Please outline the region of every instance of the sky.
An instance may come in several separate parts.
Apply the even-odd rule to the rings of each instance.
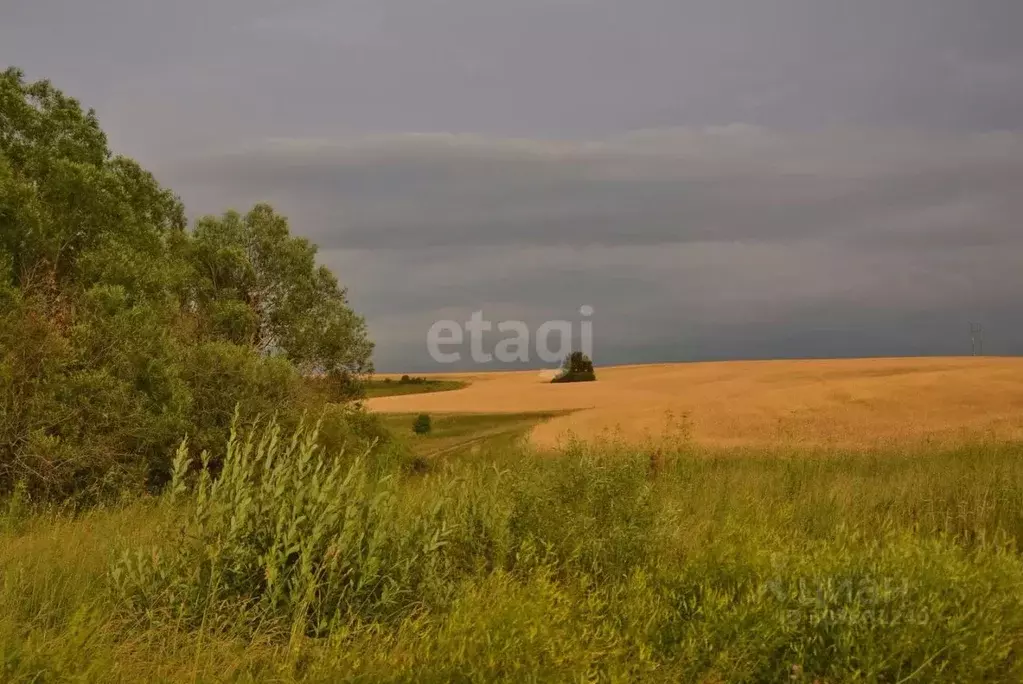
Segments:
[[[545,320],[566,320],[580,331],[580,307],[592,306],[593,358],[599,364],[746,358],[970,354],[970,322],[982,325],[985,353],[1023,354],[1023,4],[1013,0],[194,0],[0,0],[0,66],[19,65],[30,79],[45,78],[96,111],[115,151],[136,158],[182,198],[192,217],[268,201],[290,218],[292,231],[313,240],[369,324],[378,371],[413,371],[474,369],[466,343],[461,362],[440,367],[428,354],[427,331],[438,320],[466,321],[477,310],[489,321],[522,320],[534,334]],[[530,367],[549,365],[530,352]]]

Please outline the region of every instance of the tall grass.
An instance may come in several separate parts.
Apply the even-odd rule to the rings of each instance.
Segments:
[[[555,454],[506,449],[448,462],[422,475],[407,474],[393,458],[321,453],[312,424],[286,436],[273,423],[232,436],[220,475],[190,471],[184,448],[177,457],[173,484],[165,497],[70,518],[60,514],[25,515],[23,503],[10,507],[0,531],[0,681],[164,681],[536,681],[1019,681],[1023,676],[1023,562],[1018,551],[1023,528],[1023,455],[1017,444],[978,444],[941,452],[885,453],[705,452],[680,439],[666,445],[570,444]]]

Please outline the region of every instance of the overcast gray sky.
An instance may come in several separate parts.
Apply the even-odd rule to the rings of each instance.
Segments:
[[[437,318],[465,319],[480,308],[490,320],[579,320],[579,306],[592,305],[597,364],[710,358],[969,353],[969,320],[984,323],[986,352],[1023,353],[1023,4],[1020,0],[272,0],[0,0],[0,65],[20,65],[30,78],[47,78],[97,111],[116,151],[138,158],[183,197],[192,215],[269,200],[291,218],[293,230],[315,239],[371,326],[380,370],[430,370],[425,332]]]

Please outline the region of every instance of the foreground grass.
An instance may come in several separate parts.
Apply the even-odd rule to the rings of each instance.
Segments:
[[[7,513],[0,525],[0,680],[7,681],[571,681],[1019,681],[1023,674],[1023,564],[1018,551],[1023,532],[1023,450],[1012,444],[979,444],[943,452],[848,454],[833,452],[701,452],[677,442],[652,459],[650,450],[607,442],[539,456],[512,446],[443,460],[424,475],[387,476],[370,463],[338,465],[352,477],[337,482],[339,497],[316,494],[330,489],[327,471],[287,466],[289,500],[282,504],[244,483],[222,493],[222,514],[180,491],[178,500],[138,501],[72,518],[56,513]],[[271,563],[275,525],[262,522],[271,514],[302,532],[297,554]],[[312,591],[270,599],[264,581],[236,570],[247,562],[282,573],[288,587]],[[249,492],[268,513],[240,519],[235,494]],[[342,548],[308,541],[325,529],[354,542]],[[124,566],[124,550],[138,572],[135,583],[112,580]],[[328,524],[299,519],[304,510],[325,521],[334,510],[351,512]]]

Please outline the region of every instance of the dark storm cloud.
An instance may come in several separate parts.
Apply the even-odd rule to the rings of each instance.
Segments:
[[[21,65],[32,79],[45,77],[97,110],[116,150],[138,158],[185,198],[192,215],[269,200],[290,217],[295,231],[313,238],[369,320],[381,369],[427,370],[424,338],[431,322],[484,309],[490,319],[577,320],[580,305],[592,305],[600,362],[775,356],[952,353],[968,351],[967,321],[983,320],[991,353],[1023,353],[1023,2],[1012,0],[240,0],[158,2],[153,0],[7,2],[0,11],[0,63]]]
[[[524,320],[534,332],[545,319],[580,321],[579,306],[592,305],[598,358],[604,363],[740,357],[969,353],[968,320],[985,321],[989,353],[1023,352],[1023,261],[1018,243],[1011,234],[998,244],[958,247],[916,245],[911,249],[894,249],[887,245],[865,244],[854,247],[827,240],[776,240],[772,242],[698,242],[653,245],[570,247],[512,245],[401,250],[327,251],[323,257],[353,288],[354,302],[369,315],[371,330],[380,343],[378,362],[383,368],[425,370],[431,367],[424,342],[431,323],[443,319],[466,321],[474,310],[483,310],[488,320]]]
[[[1023,4],[1017,0],[405,0],[179,0],[175,3],[149,0],[36,0],[4,3],[0,25],[0,62],[23,65],[32,75],[50,77],[98,108],[119,143],[154,160],[179,148],[273,136],[300,137],[376,132],[441,131],[524,136],[594,138],[625,130],[749,122],[775,128],[794,129],[833,125],[973,129],[1017,128],[1023,120]]]
[[[1015,218],[1023,213],[1023,134],[917,134],[910,131],[782,134],[741,125],[716,129],[649,132],[598,142],[506,141],[467,136],[407,136],[334,143],[327,141],[281,141],[248,151],[201,159],[167,171],[173,186],[190,195],[193,208],[214,209],[228,196],[248,203],[263,198],[273,200],[323,246],[358,249],[530,244],[625,245],[704,241],[817,239],[908,247],[916,244],[956,246],[1022,240]]]

